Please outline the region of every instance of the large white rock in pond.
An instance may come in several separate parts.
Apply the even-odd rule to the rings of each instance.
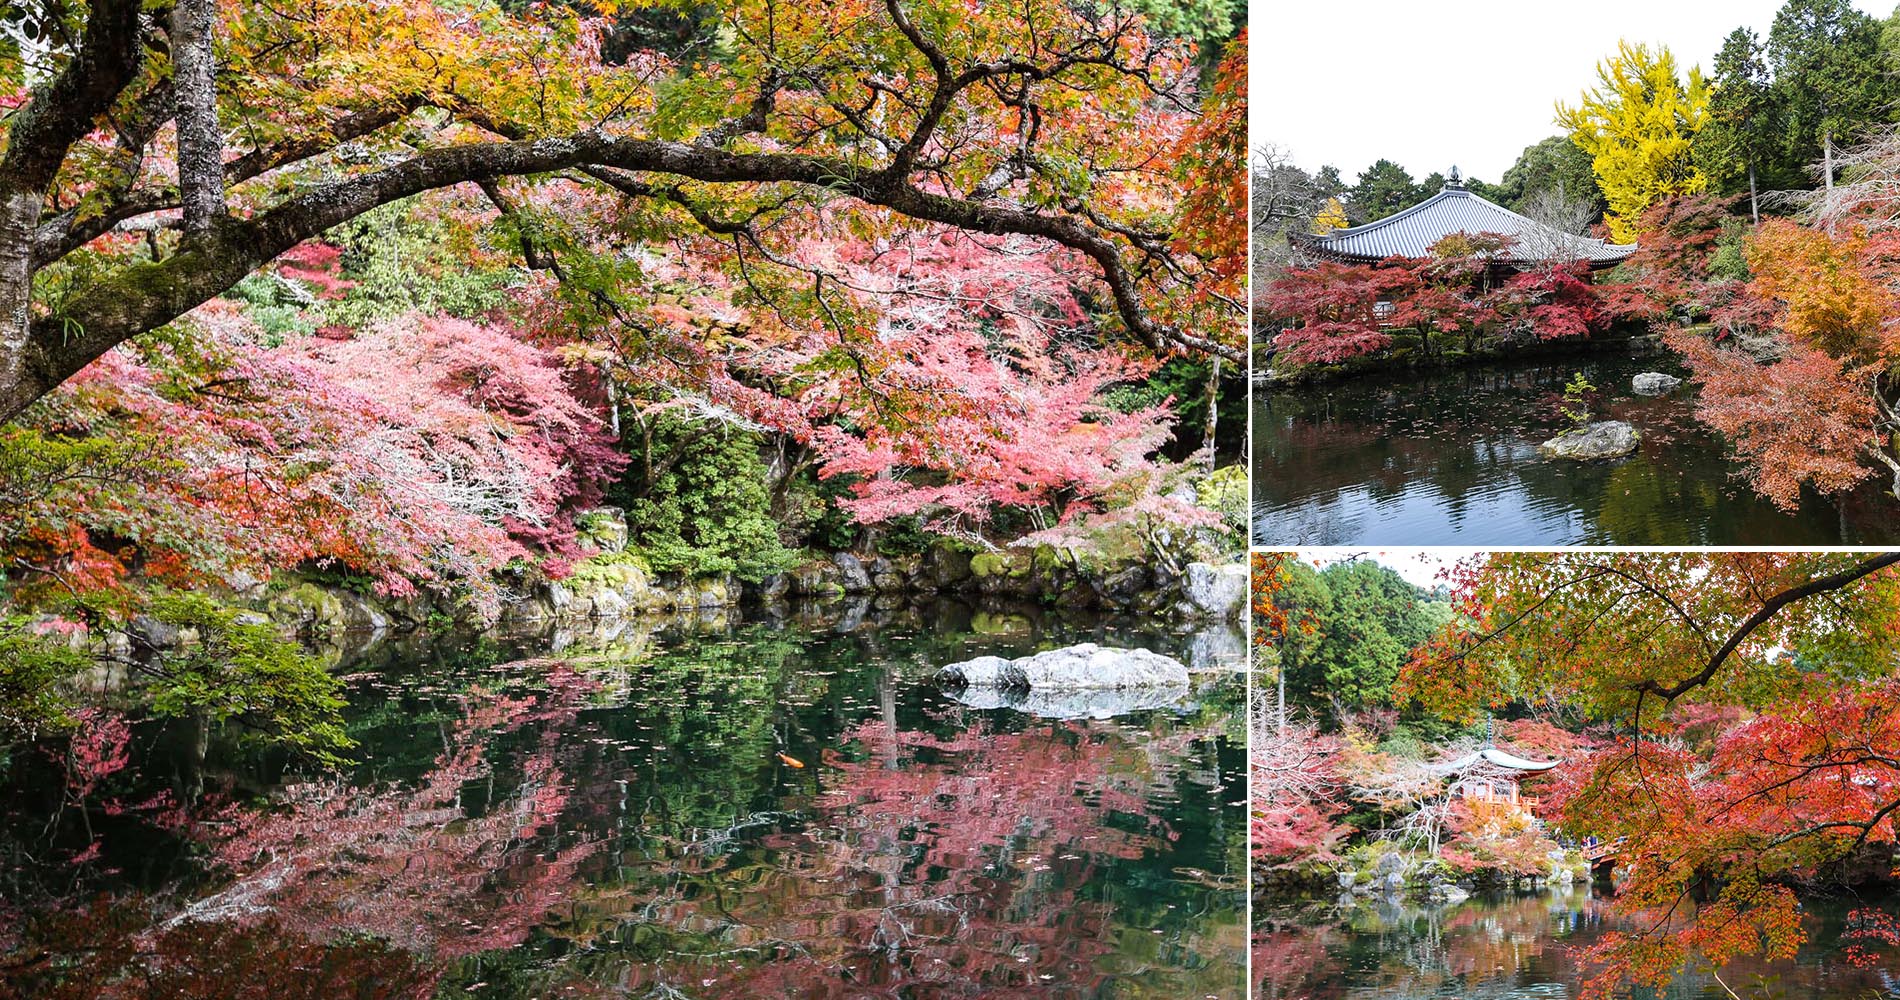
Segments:
[[[1250,582],[1249,567],[1243,563],[1233,563],[1218,566],[1202,562],[1188,564],[1182,586],[1183,596],[1195,611],[1207,617],[1221,620],[1238,619],[1246,608]]]
[[[1622,457],[1636,451],[1641,436],[1631,424],[1621,421],[1602,421],[1563,433],[1539,445],[1539,451],[1547,457],[1576,460],[1592,460]]]
[[[997,689],[1026,686],[1022,676],[1015,667],[1013,661],[999,656],[981,656],[974,659],[946,665],[938,673],[939,679],[946,683],[981,689]]]
[[[1032,691],[1064,691],[1156,687],[1186,688],[1190,679],[1186,667],[1174,658],[1142,649],[1120,649],[1084,643],[1010,660],[989,656],[947,665],[937,675],[945,683],[970,687],[1026,688]]]
[[[1030,690],[1075,690],[1147,687],[1185,687],[1189,680],[1187,668],[1174,658],[1142,649],[1119,649],[1085,643],[1036,654],[1013,661]]]
[[[1634,376],[1632,380],[1632,390],[1640,395],[1651,396],[1666,394],[1681,384],[1682,379],[1662,373],[1654,372],[1644,372]]]

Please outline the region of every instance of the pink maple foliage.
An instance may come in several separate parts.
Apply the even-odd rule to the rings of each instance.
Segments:
[[[214,301],[192,317],[213,345],[208,355],[182,353],[170,340],[115,350],[84,370],[34,412],[31,424],[44,434],[114,438],[136,453],[102,474],[72,478],[30,508],[10,511],[6,534],[37,547],[41,561],[62,565],[90,586],[112,586],[133,563],[145,574],[191,584],[237,571],[265,578],[275,569],[313,561],[368,575],[387,591],[405,593],[418,581],[465,580],[480,589],[486,573],[511,559],[559,551],[569,542],[573,512],[597,501],[601,486],[622,464],[601,422],[567,385],[567,374],[554,356],[497,327],[438,317],[404,317],[378,325],[343,343],[310,336],[272,349],[235,304]]]

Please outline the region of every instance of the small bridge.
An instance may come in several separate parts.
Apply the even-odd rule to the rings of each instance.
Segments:
[[[1588,842],[1581,847],[1580,851],[1589,863],[1594,878],[1609,878],[1615,868],[1623,838],[1608,842]]]

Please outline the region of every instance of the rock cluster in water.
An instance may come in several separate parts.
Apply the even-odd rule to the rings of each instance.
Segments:
[[[1008,548],[973,555],[940,543],[917,555],[889,556],[837,552],[815,558],[760,583],[756,592],[767,601],[790,597],[823,599],[862,594],[965,594],[1060,603],[1069,606],[1136,612],[1183,619],[1239,620],[1247,605],[1248,569],[1244,562],[1217,564],[1192,561],[1177,571],[1161,565],[1141,551],[1079,556],[1048,547]]]
[[[291,578],[275,589],[258,582],[233,588],[238,596],[287,629],[311,635],[376,631],[437,619],[474,627],[541,622],[609,621],[735,606],[750,596],[772,605],[789,599],[825,600],[864,597],[879,603],[900,604],[934,596],[1010,600],[1144,614],[1185,621],[1240,621],[1247,608],[1248,568],[1244,562],[1220,564],[1186,561],[1178,569],[1159,563],[1143,546],[1129,545],[1083,555],[1045,546],[973,554],[941,541],[921,553],[893,556],[839,552],[823,554],[753,585],[724,575],[695,577],[653,572],[629,545],[623,512],[601,507],[581,514],[582,547],[593,552],[563,581],[529,577],[501,587],[488,608],[427,590],[402,598],[388,598]]]
[[[943,666],[937,676],[940,682],[959,691],[958,700],[975,708],[1007,707],[1038,716],[1056,718],[1110,718],[1136,711],[1174,706],[1188,695],[1189,671],[1177,660],[1145,649],[1122,649],[1084,643],[1013,659],[989,655]]]
[[[1632,388],[1635,393],[1646,396],[1663,395],[1673,390],[1683,382],[1681,378],[1657,372],[1644,372],[1634,376],[1632,380]]]
[[[1188,669],[1176,659],[1147,650],[1105,647],[1092,643],[1084,643],[1012,659],[989,655],[944,666],[937,674],[943,683],[972,687],[1041,690],[1086,690],[1155,687],[1186,687],[1189,680]]]
[[[1623,457],[1635,451],[1640,443],[1640,433],[1629,423],[1622,421],[1601,421],[1563,433],[1538,445],[1540,453],[1551,458],[1578,460],[1593,460]]]

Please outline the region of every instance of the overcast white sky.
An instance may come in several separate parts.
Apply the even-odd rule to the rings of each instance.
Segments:
[[[1354,559],[1366,559],[1390,568],[1410,583],[1429,590],[1446,581],[1440,578],[1440,572],[1451,568],[1459,562],[1476,555],[1483,550],[1451,547],[1427,548],[1375,548],[1359,549],[1345,548],[1300,550],[1299,557],[1315,567],[1323,567],[1332,563]]]
[[[1594,84],[1596,62],[1615,50],[1618,39],[1668,45],[1682,65],[1709,68],[1722,39],[1744,23],[1765,37],[1782,0],[1600,0],[1563,4],[1505,0],[1460,0],[1456,3],[1402,0],[1252,0],[1250,7],[1250,130],[1253,144],[1273,143],[1289,150],[1297,164],[1309,170],[1336,164],[1348,182],[1378,158],[1392,158],[1418,178],[1457,166],[1467,175],[1495,183],[1525,147],[1556,133],[1554,106],[1559,99],[1575,104],[1581,91]],[[1882,19],[1893,12],[1896,0],[1854,0],[1854,6]]]

